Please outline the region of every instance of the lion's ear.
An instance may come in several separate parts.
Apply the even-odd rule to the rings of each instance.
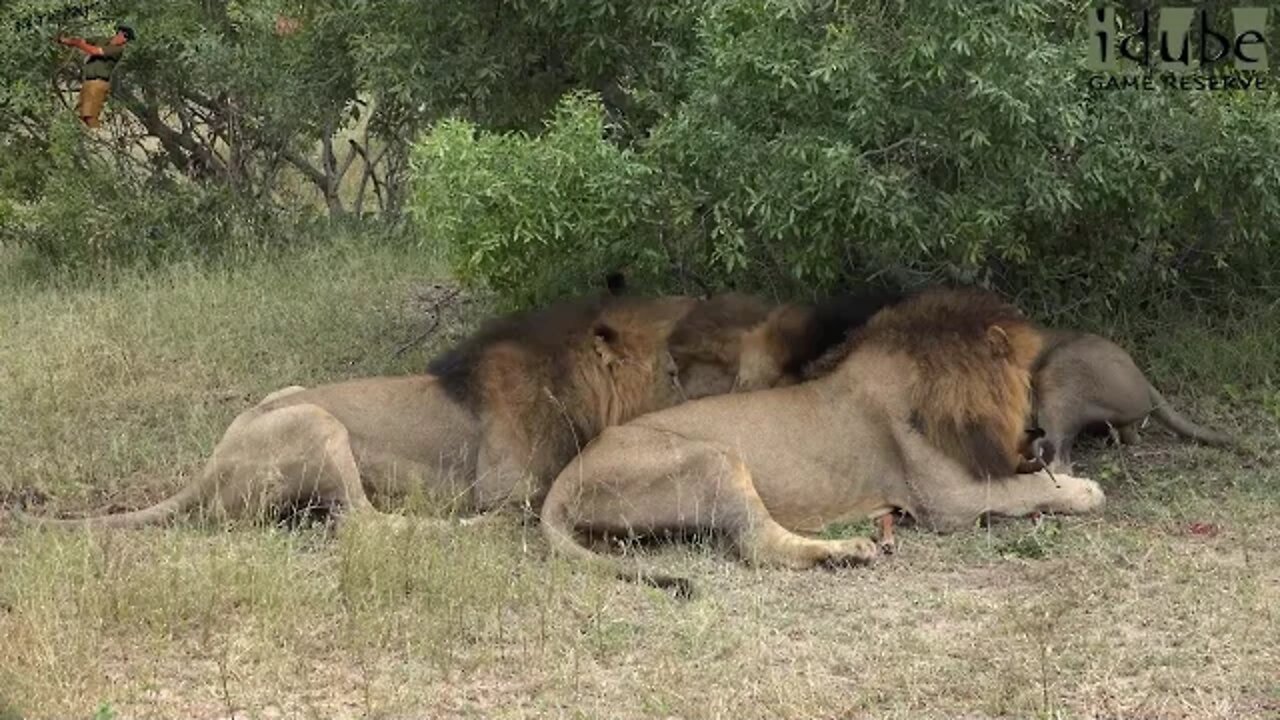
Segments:
[[[623,295],[627,289],[627,285],[625,273],[620,270],[616,270],[605,275],[605,281],[606,287],[610,295],[617,296]]]
[[[619,340],[619,334],[613,327],[604,323],[598,323],[592,329],[593,347],[606,367],[618,362],[620,356],[616,347]]]
[[[1009,355],[1012,351],[1012,343],[1006,331],[1000,325],[992,325],[988,327],[986,334],[988,342],[997,355],[1002,357]]]

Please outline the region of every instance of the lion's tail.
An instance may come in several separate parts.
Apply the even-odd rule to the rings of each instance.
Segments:
[[[540,522],[543,534],[553,551],[572,558],[625,581],[640,583],[672,591],[677,597],[690,598],[694,593],[693,583],[686,578],[651,572],[641,567],[633,561],[625,561],[598,554],[581,544],[576,538],[573,524],[570,520],[570,505],[555,496],[555,487],[540,512]]]
[[[1240,447],[1233,438],[1223,433],[1200,426],[1174,410],[1162,394],[1148,382],[1148,392],[1153,406],[1152,415],[1159,421],[1177,434],[1185,438],[1199,441],[1210,445]]]
[[[203,489],[200,483],[191,483],[172,496],[153,505],[136,511],[79,518],[54,518],[17,514],[16,519],[18,524],[30,527],[73,529],[129,528],[160,524],[167,521],[199,504],[203,496]]]

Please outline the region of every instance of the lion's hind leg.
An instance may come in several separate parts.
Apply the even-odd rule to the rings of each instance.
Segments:
[[[870,562],[877,554],[876,545],[868,538],[829,540],[808,538],[787,530],[774,519],[757,493],[748,468],[738,455],[723,446],[641,426],[628,425],[608,429],[561,473],[543,505],[542,520],[554,544],[563,547],[563,537],[553,537],[556,532],[583,529],[609,533],[710,530],[723,533],[732,541],[741,557],[749,564],[803,569],[821,565],[843,565]]]
[[[314,504],[339,513],[373,508],[364,492],[350,446],[347,430],[335,417],[315,405],[301,404],[271,410],[251,409],[236,417],[213,450],[198,479],[171,497],[141,510],[75,519],[35,518],[23,521],[37,526],[69,528],[125,528],[160,524],[181,515],[198,514],[217,520],[278,518],[292,506]]]
[[[215,503],[208,509],[224,518],[252,517],[256,518],[279,517],[291,509],[321,507],[337,517],[355,511],[374,511],[364,491],[346,427],[326,410],[312,404],[299,404],[268,411],[224,436],[206,467],[203,481],[212,484]]]
[[[877,544],[868,538],[828,540],[805,537],[786,529],[774,519],[759,496],[747,467],[737,455],[729,451],[709,448],[705,461],[709,481],[707,490],[717,502],[717,512],[724,515],[723,521],[713,522],[713,528],[729,534],[743,560],[753,565],[807,569],[818,565],[841,566],[864,564],[874,559],[880,553]]]
[[[1115,432],[1120,444],[1133,445],[1140,443],[1141,438],[1137,427],[1138,423],[1125,423],[1114,426]]]

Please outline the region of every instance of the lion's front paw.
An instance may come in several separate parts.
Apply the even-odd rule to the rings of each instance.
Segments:
[[[879,555],[878,543],[866,538],[851,538],[843,540],[829,542],[827,557],[822,561],[824,565],[831,567],[844,567],[869,563]]]
[[[1071,478],[1074,486],[1070,498],[1070,510],[1079,513],[1086,513],[1098,511],[1105,505],[1105,494],[1097,482],[1086,478]]]

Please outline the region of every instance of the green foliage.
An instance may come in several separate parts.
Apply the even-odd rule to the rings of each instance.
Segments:
[[[438,0],[426,6],[415,0],[355,0],[338,4],[346,25],[356,29],[351,45],[353,58],[368,86],[380,88],[388,102],[403,108],[426,108],[424,117],[432,120],[452,113],[492,129],[536,131],[565,91],[586,90],[601,93],[617,121],[643,123],[653,118],[663,98],[638,96],[644,88],[677,86],[682,55],[691,45],[703,1],[636,3],[602,0],[583,2],[503,0]]]
[[[1002,555],[1032,560],[1048,558],[1059,551],[1065,539],[1061,521],[1056,519],[1041,518],[1037,523],[1031,526],[1030,530],[1013,529],[996,544],[995,550]]]
[[[600,140],[605,131],[603,112],[595,99],[572,94],[558,107],[544,134],[535,140],[524,134],[480,134],[472,124],[460,121],[443,122],[415,151],[412,165],[422,179],[415,189],[413,212],[428,238],[449,238],[452,264],[464,279],[481,279],[506,297],[525,302],[544,300],[579,286],[583,277],[599,278],[598,270],[617,266],[633,255],[633,248],[655,243],[655,217],[648,199],[651,171],[629,151]]]
[[[101,157],[90,152],[87,140],[74,118],[58,118],[53,123],[42,173],[45,180],[37,202],[0,205],[0,242],[32,249],[38,258],[51,267],[99,267],[142,263],[151,265],[174,259],[221,256],[238,249],[257,248],[292,238],[301,225],[298,219],[266,212],[265,208],[248,203],[225,187],[185,183],[161,176],[141,185],[131,181]]]
[[[275,0],[84,2],[81,14],[66,12],[73,5],[55,0],[25,0],[0,6],[0,27],[20,28],[0,50],[0,63],[10,70],[0,80],[0,240],[30,246],[45,265],[91,266],[207,255],[230,248],[306,238],[309,220],[323,211],[336,220],[375,204],[382,217],[394,220],[402,204],[406,140],[425,113],[406,114],[400,105],[380,102],[388,93],[376,73],[367,73],[354,48],[370,15],[352,12],[347,1],[284,4]],[[58,34],[96,38],[110,35],[115,22],[128,21],[138,33],[115,72],[100,130],[89,131],[75,122],[74,106],[83,54],[52,42]],[[276,22],[284,16],[297,21],[296,33],[279,33]]]
[[[174,228],[167,239],[131,230],[99,242],[87,253],[65,237],[93,232],[74,223],[99,228],[108,203],[149,227],[163,226],[165,208],[198,210],[206,223],[236,226],[228,234],[282,235],[259,220],[320,210],[332,218],[365,215],[367,206],[394,221],[403,207],[409,142],[426,126],[444,117],[461,117],[486,128],[535,131],[564,92],[580,87],[601,93],[616,133],[624,135],[653,121],[666,97],[639,98],[632,86],[675,86],[682,50],[690,46],[699,4],[585,3],[446,0],[425,5],[415,0],[320,0],[304,3],[269,0],[105,0],[89,4],[83,18],[67,13],[64,0],[20,0],[0,6],[0,26],[23,29],[0,49],[0,64],[9,69],[0,80],[0,234],[39,249],[43,259],[60,264],[178,256],[182,246],[203,254],[210,242]],[[138,31],[115,75],[101,130],[78,148],[76,178],[59,159],[53,128],[73,114],[81,54],[51,42],[57,34],[102,37],[121,19]],[[103,171],[114,176],[112,190],[95,189]],[[280,32],[280,21],[297,22],[293,32]]]
[[[904,286],[951,280],[999,286],[1047,309],[1080,299],[1108,308],[1136,297],[1217,296],[1275,282],[1280,265],[1273,250],[1280,218],[1280,103],[1274,93],[1109,92],[1090,89],[1084,69],[1084,4],[1071,0],[974,3],[966,1],[843,3],[802,0],[721,0],[684,4],[690,22],[678,48],[648,70],[630,72],[629,94],[646,112],[633,115],[626,133],[580,124],[578,141],[567,143],[563,118],[585,114],[581,98],[570,99],[542,136],[461,133],[447,124],[423,141],[432,161],[418,163],[420,217],[432,216],[429,237],[451,243],[460,268],[514,298],[546,294],[568,283],[590,284],[607,263],[627,255],[638,273],[706,286],[748,285],[792,295],[814,294],[885,275]],[[629,208],[621,218],[601,219],[603,208]]]
[[[0,9],[0,24],[23,28],[0,49],[0,62],[15,70],[0,81],[0,211],[0,241],[31,248],[43,267],[96,267],[214,255],[233,248],[262,245],[302,236],[297,222],[310,214],[296,202],[274,203],[272,197],[286,197],[280,178],[281,155],[286,148],[304,156],[321,135],[317,123],[339,124],[352,105],[342,99],[353,92],[334,69],[335,55],[310,52],[307,47],[272,36],[271,3],[119,2],[86,3],[82,16],[66,12],[67,2],[23,2]],[[95,39],[109,35],[116,21],[128,21],[139,32],[116,71],[100,131],[89,131],[77,121],[73,110],[82,54],[51,42],[58,33]],[[232,105],[242,114],[232,117],[217,112]]]
[[[415,204],[428,241],[446,243],[459,271],[521,303],[597,282],[597,273],[625,263],[632,275],[678,287],[749,286],[788,295],[810,295],[884,276],[907,286],[950,280],[996,285],[1047,308],[1085,298],[1104,310],[1136,298],[1220,297],[1278,284],[1274,246],[1280,219],[1280,100],[1275,92],[1110,92],[1091,89],[1084,69],[1087,2],[1077,0],[837,2],[833,0],[682,0],[660,3],[493,0],[331,0],[289,5],[276,0],[100,2],[85,20],[48,19],[65,2],[20,0],[0,9],[0,24],[31,22],[1,49],[0,140],[0,233],[23,240],[59,263],[94,257],[62,248],[74,217],[101,228],[105,197],[141,224],[97,245],[124,249],[182,216],[179,207],[224,215],[190,245],[202,253],[218,236],[283,235],[264,220],[315,208],[334,218],[364,214],[363,197],[376,195],[379,212],[395,218],[407,192],[409,146],[417,139]],[[48,41],[57,32],[104,34],[118,18],[138,28],[106,112],[115,135],[79,146],[71,167],[59,121],[72,113],[53,88],[72,88],[79,55]],[[148,238],[148,248],[106,252],[111,257],[169,257],[180,241]],[[356,182],[346,170],[357,149],[376,160],[376,172]],[[280,12],[300,21],[297,33],[276,32]],[[341,133],[357,122],[370,131],[361,145]]]

